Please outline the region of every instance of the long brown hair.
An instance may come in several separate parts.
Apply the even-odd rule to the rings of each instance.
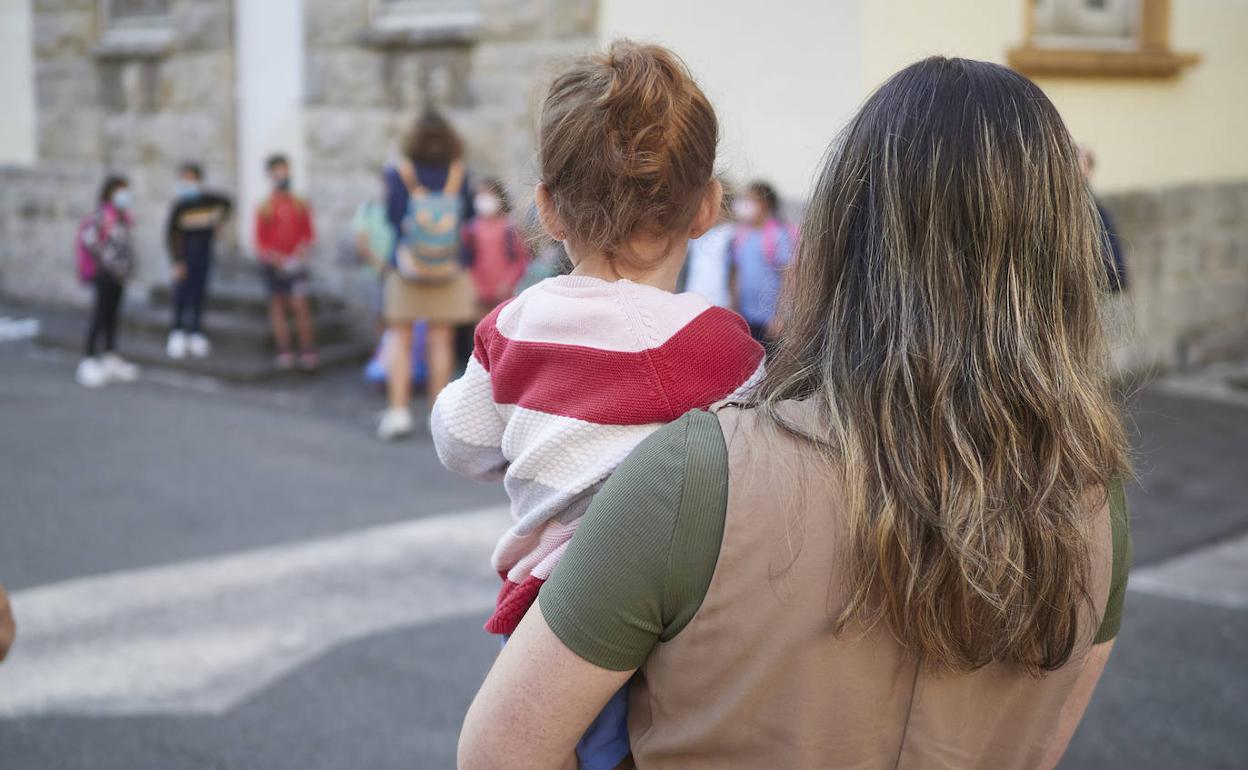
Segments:
[[[539,149],[541,175],[559,215],[577,241],[613,257],[624,256],[639,262],[647,261],[627,252],[626,244],[634,235],[669,236],[689,225],[712,178],[718,139],[718,123],[714,110],[682,61],[667,48],[622,40],[614,42],[606,53],[587,56],[574,61],[551,85],[541,111]]]
[[[903,69],[873,94],[832,147],[804,220],[783,335],[755,400],[770,419],[835,455],[843,470],[849,506],[851,594],[837,624],[885,622],[901,644],[941,667],[966,672],[996,661],[1019,664],[1035,675],[1069,660],[1079,638],[1079,607],[1088,601],[1090,494],[1098,494],[1128,467],[1124,430],[1111,392],[1098,310],[1099,233],[1092,202],[1080,177],[1075,148],[1053,104],[1034,83],[1005,67],[978,61],[932,57]],[[826,420],[820,432],[786,422],[776,407],[785,399],[816,399]]]
[[[439,166],[446,166],[462,157],[464,152],[462,141],[450,123],[441,113],[430,110],[418,117],[403,141],[403,154],[415,164]]]

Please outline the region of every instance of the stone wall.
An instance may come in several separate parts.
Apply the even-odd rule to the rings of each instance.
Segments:
[[[309,169],[306,189],[316,214],[319,233],[317,272],[331,287],[346,292],[354,269],[349,224],[356,206],[379,189],[378,174],[385,164],[397,157],[402,134],[423,109],[433,106],[448,115],[466,143],[470,173],[500,176],[522,205],[535,183],[534,146],[537,102],[557,63],[595,46],[595,0],[482,0],[483,27],[464,41],[417,40],[381,32],[369,21],[369,0],[306,0],[307,70],[307,105],[304,116]]]
[[[1123,239],[1130,285],[1126,301],[1117,303],[1116,356],[1120,367],[1136,371],[1190,366],[1226,357],[1248,355],[1248,182],[1199,185],[1111,196],[1104,199]]]
[[[33,4],[33,22],[39,162],[34,168],[0,168],[0,291],[15,297],[51,303],[81,303],[87,296],[74,279],[72,244],[78,221],[92,209],[103,175],[115,171],[130,177],[136,203],[139,267],[132,297],[168,275],[161,237],[177,164],[190,158],[203,163],[211,186],[231,191],[234,187],[233,63],[230,0],[171,0],[168,42],[140,45],[110,38],[97,0],[41,0]]]

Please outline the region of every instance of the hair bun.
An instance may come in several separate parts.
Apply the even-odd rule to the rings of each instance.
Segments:
[[[606,53],[580,59],[554,81],[543,106],[540,145],[542,173],[560,215],[575,238],[612,255],[638,231],[675,232],[691,219],[713,170],[719,127],[713,110],[681,60],[665,48],[623,40],[613,43]]]

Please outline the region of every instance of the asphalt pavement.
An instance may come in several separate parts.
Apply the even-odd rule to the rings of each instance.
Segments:
[[[370,433],[381,399],[350,371],[267,386],[238,387],[161,370],[147,370],[139,383],[88,391],[72,382],[73,360],[18,339],[0,342],[0,579],[14,595],[20,635],[11,659],[0,668],[0,766],[2,770],[452,768],[456,735],[464,712],[498,647],[481,629],[495,583],[483,558],[504,515],[502,490],[457,479],[440,469],[426,435],[400,445],[381,445]],[[1248,398],[1213,398],[1159,381],[1131,399],[1140,480],[1128,489],[1137,557],[1124,625],[1106,673],[1063,768],[1243,768],[1248,759]]]

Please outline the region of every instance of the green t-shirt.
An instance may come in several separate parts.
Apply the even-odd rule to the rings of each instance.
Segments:
[[[545,621],[564,644],[587,661],[604,668],[624,671],[640,667],[656,644],[674,638],[693,617],[706,594],[716,565],[723,535],[727,504],[728,454],[718,419],[707,412],[692,412],[652,434],[641,443],[606,482],[589,507],[566,554],[540,592],[540,603]],[[1097,644],[1113,639],[1119,630],[1131,553],[1125,496],[1120,482],[1110,490],[1113,550],[1111,589],[1105,615],[1094,639]]]

